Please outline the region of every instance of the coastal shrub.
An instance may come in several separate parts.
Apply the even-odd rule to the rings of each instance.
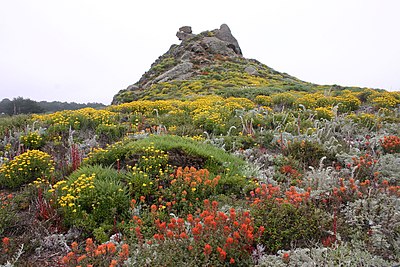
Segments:
[[[309,199],[310,192],[299,193],[293,186],[289,190],[283,193],[279,187],[275,187],[270,184],[268,185],[263,185],[250,192],[252,202],[251,204],[251,213],[254,218],[255,224],[258,228],[262,226],[266,228],[261,237],[260,242],[265,248],[269,252],[275,253],[279,250],[286,249],[290,249],[294,243],[298,246],[308,246],[311,240],[317,241],[321,239],[324,234],[324,228],[328,225],[329,217],[326,213],[316,207]]]

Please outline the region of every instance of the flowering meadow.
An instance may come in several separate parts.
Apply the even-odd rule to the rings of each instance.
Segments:
[[[0,117],[0,266],[396,266],[400,260],[400,93],[360,88],[356,90],[284,91],[238,97],[222,95],[197,96],[184,100],[140,100],[99,109],[90,108],[37,115]]]

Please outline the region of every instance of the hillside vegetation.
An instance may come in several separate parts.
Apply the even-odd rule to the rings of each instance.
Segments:
[[[400,92],[308,84],[288,75],[275,72],[252,60],[258,74],[249,69],[245,71],[234,62],[211,60],[213,68],[199,70],[199,75],[181,71],[173,80],[162,75],[181,63],[172,58],[167,61],[163,58],[134,86],[115,95],[115,104],[102,109],[88,108],[44,114],[14,116],[0,119],[0,235],[2,239],[0,263],[19,266],[393,266],[400,263]],[[179,59],[195,41],[220,44],[218,40],[205,41],[184,27],[178,34],[187,48],[171,47]],[[225,56],[248,63],[232,40]],[[220,31],[201,33],[207,37],[220,36]]]

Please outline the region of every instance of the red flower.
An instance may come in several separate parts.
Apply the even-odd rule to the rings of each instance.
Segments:
[[[230,264],[234,264],[235,262],[235,261],[232,257],[229,262]]]
[[[2,243],[4,252],[8,252],[9,242],[10,244],[10,239],[8,237],[4,237],[2,240]]]
[[[182,239],[184,239],[188,238],[187,234],[184,232],[183,231],[180,235],[181,240]]]
[[[220,259],[223,261],[225,260],[227,255],[226,250],[225,252],[222,248],[218,247],[217,250],[219,254]]]
[[[204,253],[206,256],[211,254],[212,250],[212,249],[211,245],[207,244],[204,246]]]
[[[282,257],[282,259],[284,263],[288,263],[290,259],[290,257],[289,253],[284,253]]]

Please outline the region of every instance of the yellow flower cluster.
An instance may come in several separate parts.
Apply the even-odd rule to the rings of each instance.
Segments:
[[[331,108],[321,107],[319,107],[315,109],[316,116],[318,119],[322,119],[331,120],[333,117],[333,112]]]
[[[88,153],[87,157],[83,158],[83,161],[86,162],[91,159],[94,155],[106,155],[106,153],[115,148],[123,145],[123,141],[118,141],[114,143],[110,145],[111,144],[107,144],[106,148],[93,148],[93,150],[92,151]]]
[[[346,118],[351,120],[354,122],[363,124],[365,126],[372,126],[378,122],[378,118],[373,114],[367,113],[359,113],[357,114],[350,114],[346,116]]]
[[[38,132],[31,132],[27,134],[20,137],[21,141],[26,147],[33,148],[39,148],[41,143],[43,140],[43,139]]]
[[[255,101],[256,103],[264,106],[268,106],[272,105],[272,98],[270,96],[262,95],[258,95],[257,97],[256,95]]]
[[[377,97],[373,98],[371,102],[372,102],[374,106],[382,108],[393,108],[400,104],[400,100],[396,98],[396,92],[386,92]]]
[[[139,159],[137,166],[137,168],[141,170],[146,173],[155,174],[160,174],[164,173],[162,168],[167,164],[168,160],[168,154],[166,154],[163,150],[157,149],[155,148],[154,144],[152,144],[142,149],[144,150],[143,151],[143,155]],[[136,170],[135,166],[133,170],[134,171]]]
[[[37,178],[34,182],[33,180],[33,185],[34,185],[38,188],[40,188],[42,186],[49,186],[50,184],[50,183],[47,179],[43,178]]]
[[[91,123],[96,125],[100,124],[104,124],[109,125],[117,123],[118,113],[113,112],[108,110],[99,110],[92,108],[84,108],[77,110],[66,110],[44,115],[33,115],[32,119],[34,120],[43,122],[49,124],[63,126],[70,126],[77,129],[80,125],[87,123]]]
[[[41,171],[41,174],[44,174],[45,169],[49,169],[50,173],[54,171],[54,163],[50,156],[46,153],[38,150],[28,150],[28,151],[15,157],[14,159],[4,164],[0,168],[0,174],[2,174],[7,178],[14,179],[16,176],[27,175],[31,172],[36,171]]]
[[[94,185],[95,173],[90,176],[86,176],[85,174],[80,175],[75,181],[69,184],[64,180],[60,181],[53,186],[49,191],[51,193],[57,190],[59,193],[56,201],[61,207],[65,207],[73,210],[71,211],[76,213],[76,206],[77,208],[76,202],[80,197],[82,193],[89,191],[87,190],[91,190],[95,187]]]

